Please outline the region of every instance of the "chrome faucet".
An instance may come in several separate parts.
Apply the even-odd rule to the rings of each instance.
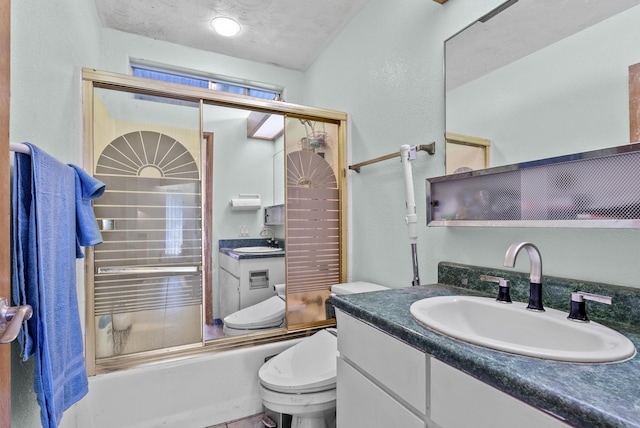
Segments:
[[[262,230],[260,231],[260,235],[261,237],[270,236],[268,240],[268,246],[278,247],[278,242],[273,231],[268,227],[264,226]]]
[[[542,271],[542,264],[540,252],[536,246],[528,242],[519,242],[511,245],[508,249],[505,255],[504,262],[504,267],[514,267],[517,255],[521,249],[525,249],[529,255],[530,263],[530,293],[529,302],[527,309],[534,311],[545,311],[542,302],[542,287],[541,283]]]

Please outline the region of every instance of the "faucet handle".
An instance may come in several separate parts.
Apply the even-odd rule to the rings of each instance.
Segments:
[[[480,278],[481,281],[484,281],[497,283],[502,287],[509,287],[509,281],[504,279],[505,278],[500,277],[485,275],[481,275]]]
[[[484,281],[498,283],[499,287],[499,291],[496,300],[502,303],[511,303],[512,301],[510,297],[510,290],[509,292],[510,287],[509,280],[499,277],[485,275],[481,275],[479,280]]]
[[[589,300],[606,304],[612,304],[612,297],[601,295],[578,291],[571,293],[571,303],[570,312],[567,318],[574,321],[585,322],[589,322],[586,312],[585,300]]]

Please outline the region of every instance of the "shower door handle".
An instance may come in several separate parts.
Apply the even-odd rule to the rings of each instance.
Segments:
[[[8,301],[5,297],[0,297],[0,343],[9,343],[17,337],[23,322],[30,319],[32,315],[32,308],[30,305],[16,306],[10,306]]]
[[[149,267],[101,267],[97,268],[97,274],[142,274],[165,273],[190,273],[197,272],[201,270],[200,266],[153,266]]]

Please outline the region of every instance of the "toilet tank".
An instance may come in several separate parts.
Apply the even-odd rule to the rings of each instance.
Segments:
[[[360,293],[373,291],[384,290],[389,288],[380,285],[368,282],[360,281],[355,282],[344,283],[332,285],[331,289],[332,293],[339,295],[344,295]]]
[[[385,290],[389,288],[377,284],[361,281],[336,284],[331,287],[331,293],[337,295],[344,295],[368,292],[373,291]],[[325,301],[325,310],[327,319],[335,318],[335,310],[331,302],[331,297]]]

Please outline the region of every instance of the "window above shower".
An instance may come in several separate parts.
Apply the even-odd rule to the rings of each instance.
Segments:
[[[214,74],[206,74],[194,70],[180,69],[164,65],[156,64],[138,60],[131,62],[131,70],[133,76],[196,87],[206,89],[214,90],[259,98],[269,100],[277,100],[282,99],[283,88],[272,85],[262,84],[221,76]],[[155,97],[146,95],[138,94],[137,97],[141,99],[148,99],[158,101]],[[170,100],[164,99],[163,102],[169,102],[176,103],[178,100]]]

